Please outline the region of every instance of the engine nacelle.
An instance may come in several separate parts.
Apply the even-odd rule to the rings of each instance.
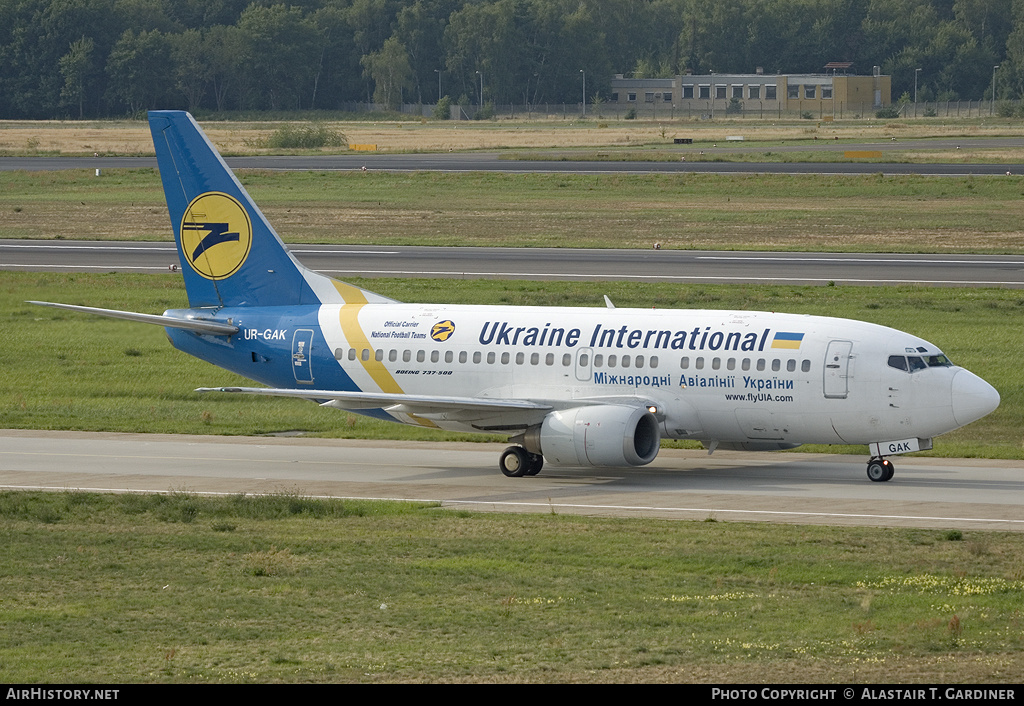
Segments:
[[[652,463],[660,449],[660,435],[659,424],[653,413],[644,408],[620,405],[581,406],[580,407],[552,412],[546,416],[542,424],[525,435],[525,444],[528,450],[543,454],[545,461],[552,465],[573,466],[637,466]]]

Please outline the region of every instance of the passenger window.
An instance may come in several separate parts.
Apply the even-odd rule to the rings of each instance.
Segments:
[[[482,355],[480,351],[475,351],[472,359],[474,364],[480,364],[482,359]]]
[[[376,349],[374,352],[374,360],[378,362],[383,361],[384,353],[383,349]]]
[[[593,365],[598,368],[602,367],[604,363],[603,354],[594,354]]]
[[[433,350],[435,351],[431,351],[431,354],[430,359],[432,363],[434,363],[438,362],[440,356],[439,355],[439,351]]]
[[[545,360],[545,364],[548,366],[553,366],[554,364],[554,354],[549,352],[546,356]]]
[[[759,371],[764,371],[766,366],[765,365],[765,360],[763,359],[758,359],[756,365],[756,370]]]
[[[795,372],[796,368],[796,361],[795,359],[791,359],[787,361],[787,371],[790,372]]]
[[[357,356],[357,352],[355,348],[350,348],[348,352],[348,358],[351,362],[352,361],[356,360]]]
[[[653,369],[657,368],[659,363],[659,360],[657,356],[651,356],[650,359],[649,363],[649,367]]]
[[[570,367],[572,358],[571,354],[567,353],[562,356],[562,363],[563,367]]]
[[[637,355],[634,362],[636,368],[642,368],[644,365],[644,356],[640,355]]]
[[[729,358],[727,361],[727,370],[731,370],[729,371],[735,370],[736,364],[736,360],[733,358]]]
[[[446,363],[450,363],[453,362],[453,358],[454,356],[453,352],[449,350],[445,352],[445,354],[444,359]]]
[[[336,348],[334,354],[336,360],[342,360],[344,356],[344,351],[340,348]]]
[[[623,355],[621,359],[621,367],[626,368],[630,368],[630,360],[631,360],[629,355]]]
[[[801,364],[801,368],[802,372],[809,372],[811,368],[811,364],[810,360],[804,359]]]
[[[608,358],[608,368],[612,368],[616,367],[617,360],[617,356],[615,355],[609,355]]]
[[[416,351],[416,361],[421,363],[425,361],[426,356],[425,355],[425,351],[421,349]]]
[[[403,362],[410,362],[411,360],[412,354],[411,350],[406,349],[408,350],[404,350],[402,354],[402,358]]]
[[[504,365],[508,365],[510,361],[510,354],[507,352],[503,352],[501,355],[501,364]]]
[[[579,359],[579,363],[581,367],[587,367],[589,360],[589,356],[585,353],[580,355]],[[595,363],[596,365],[596,360]]]
[[[716,357],[712,359],[712,369],[717,370],[719,370],[721,365],[721,360]]]
[[[741,370],[745,371],[749,371],[750,369],[750,359],[744,359],[742,360],[741,365]]]
[[[493,352],[488,352],[486,360],[487,364],[494,364],[495,360],[495,353]],[[507,357],[507,354],[503,354],[506,355]]]
[[[460,351],[459,356],[459,363],[466,363],[468,358],[467,353],[466,351]]]
[[[518,352],[516,355],[515,362],[518,366],[523,364],[525,360],[525,356],[523,352]]]
[[[704,367],[704,361],[703,357],[699,357],[695,359],[695,368],[698,370],[702,370]]]
[[[398,358],[398,351],[394,349],[390,349],[388,354],[389,362],[396,362]]]
[[[370,350],[368,349],[362,349],[361,360],[365,362],[365,361],[369,361],[370,355]]]
[[[535,352],[531,354],[530,360],[530,364],[535,366],[539,364],[539,353]]]
[[[781,367],[781,363],[779,359],[773,359],[771,369],[775,372],[779,371]]]
[[[689,358],[687,357],[682,357],[680,363],[680,368],[686,370],[684,369],[688,369],[689,365]]]

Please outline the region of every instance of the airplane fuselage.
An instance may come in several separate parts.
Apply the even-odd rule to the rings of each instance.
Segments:
[[[973,418],[969,393],[957,406],[953,389],[988,386],[967,370],[949,364],[935,346],[915,336],[883,326],[827,317],[739,311],[425,305],[421,304],[361,304],[223,309],[215,317],[240,327],[230,338],[169,329],[174,346],[268,386],[442,396],[456,390],[468,397],[542,400],[558,410],[573,407],[581,400],[631,400],[657,409],[661,437],[758,448],[784,448],[805,443],[850,444],[932,437],[962,426]],[[406,423],[463,431],[516,431],[530,425],[507,413],[490,420],[464,421],[456,413],[425,418],[392,406],[359,412]],[[925,365],[892,366],[893,358],[925,360]]]

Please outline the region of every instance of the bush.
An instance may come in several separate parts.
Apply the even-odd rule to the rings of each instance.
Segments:
[[[309,124],[304,126],[288,125],[283,126],[266,138],[264,146],[272,148],[288,148],[309,149],[344,146],[347,142],[345,134],[321,124]]]
[[[449,96],[445,95],[438,102],[433,111],[433,118],[440,120],[446,120],[450,119],[451,113],[452,100]]]
[[[900,113],[899,109],[893,106],[889,106],[882,108],[876,112],[876,118],[883,119],[891,119],[900,117]]]

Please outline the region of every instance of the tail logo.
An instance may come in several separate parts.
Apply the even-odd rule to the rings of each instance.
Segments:
[[[193,199],[186,210],[181,223],[181,245],[184,256],[191,268],[207,279],[220,280],[231,276],[241,267],[250,252],[252,241],[252,228],[250,219],[241,203],[229,195],[219,192],[207,192]]]

